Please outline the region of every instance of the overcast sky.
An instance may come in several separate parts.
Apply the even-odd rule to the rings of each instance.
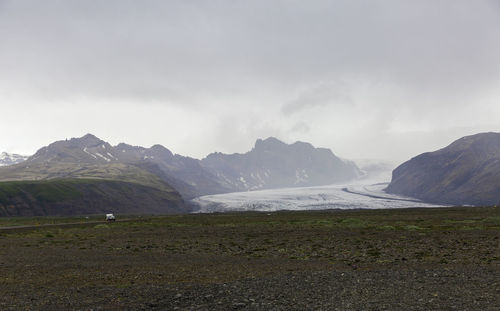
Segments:
[[[0,0],[0,150],[28,154],[56,140],[81,136],[89,132],[113,144],[121,142],[146,146],[160,143],[176,153],[200,158],[215,150],[228,153],[249,151],[256,139],[274,136],[287,142],[306,141],[318,146],[330,148],[339,156],[351,159],[385,159],[401,162],[420,153],[441,148],[462,136],[485,131],[500,131],[500,1],[465,0],[309,1],[233,0],[125,1],[80,0],[42,1]]]

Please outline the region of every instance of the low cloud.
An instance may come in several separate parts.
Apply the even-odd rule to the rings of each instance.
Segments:
[[[92,132],[112,142],[126,141],[144,145],[160,143],[178,153],[200,157],[216,150],[227,152],[247,150],[257,138],[276,136],[290,142],[301,140],[332,149],[344,157],[382,157],[378,146],[401,150],[387,153],[387,157],[399,158],[446,144],[452,135],[431,135],[435,133],[471,134],[481,130],[500,131],[500,89],[500,6],[496,0],[415,1],[405,0],[370,1],[366,0],[256,1],[112,0],[106,1],[0,0],[0,111],[5,118],[0,124],[0,151],[32,152],[50,141]],[[416,144],[412,137],[426,137]]]
[[[291,129],[291,132],[297,132],[302,134],[306,134],[310,132],[311,128],[307,123],[303,122],[299,122],[295,124],[294,124]]]
[[[352,104],[352,100],[347,83],[343,82],[330,82],[326,83],[320,83],[301,92],[296,98],[282,106],[281,111],[286,115],[294,114],[306,109],[310,109],[318,107],[323,107],[329,105],[333,105],[342,106],[348,104]]]

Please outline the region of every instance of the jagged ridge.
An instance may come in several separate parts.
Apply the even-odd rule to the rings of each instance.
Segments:
[[[361,172],[353,162],[345,161],[335,156],[329,149],[321,148],[314,148],[310,143],[298,142],[289,145],[273,137],[257,140],[253,149],[245,154],[230,154],[212,153],[202,160],[202,165],[209,169],[227,185],[240,191],[249,190],[289,187],[323,185],[350,180],[360,176]]]

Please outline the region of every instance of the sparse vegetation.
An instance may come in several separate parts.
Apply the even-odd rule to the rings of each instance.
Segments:
[[[328,290],[330,294],[321,297],[336,296],[338,305],[349,302],[354,310],[375,300],[392,310],[418,303],[416,296],[424,299],[428,309],[445,309],[455,303],[461,309],[498,304],[499,284],[494,282],[500,275],[500,208],[443,208],[438,209],[381,210],[210,214],[136,217],[125,222],[95,224],[96,216],[72,218],[21,218],[0,219],[1,226],[32,223],[77,222],[82,224],[57,227],[1,230],[0,235],[2,290],[0,309],[84,309],[99,306],[105,309],[232,309],[235,299],[245,309],[303,309],[307,306],[328,306],[325,301],[307,301],[308,295]],[[395,284],[405,287],[409,293],[401,295],[398,305],[386,289],[400,290]],[[320,287],[312,286],[311,282],[322,282]],[[446,274],[445,280],[433,275]],[[471,295],[477,295],[480,300],[472,300]],[[278,292],[285,295],[276,301]],[[294,299],[302,301],[284,305]],[[431,296],[437,293],[441,299]],[[283,288],[291,289],[284,294]]]

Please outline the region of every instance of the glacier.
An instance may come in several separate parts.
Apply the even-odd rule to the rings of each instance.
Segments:
[[[192,200],[200,206],[198,212],[202,213],[244,211],[259,211],[266,212],[284,210],[291,210],[295,211],[302,210],[347,209],[383,209],[425,207],[443,207],[444,205],[431,204],[412,198],[388,194],[383,191],[389,182],[379,182],[373,183],[373,179],[345,184],[337,184],[325,186],[275,189],[241,192],[202,196]]]

